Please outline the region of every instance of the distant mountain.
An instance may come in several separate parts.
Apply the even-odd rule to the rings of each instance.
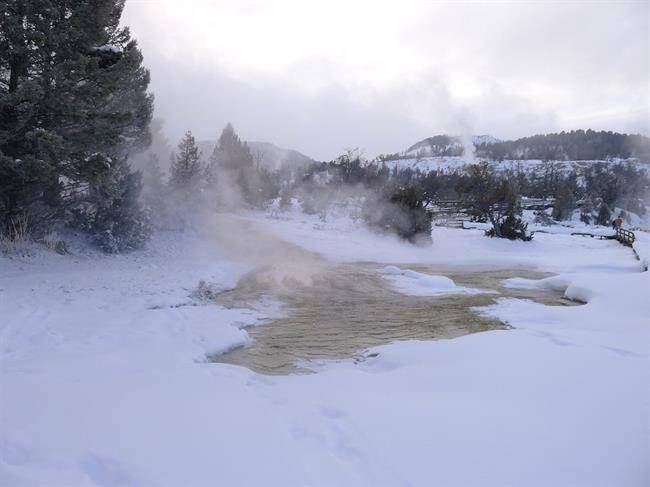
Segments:
[[[246,141],[255,160],[260,162],[261,166],[274,170],[284,167],[295,167],[304,166],[313,163],[314,160],[298,151],[291,149],[281,148],[270,142],[250,141]],[[197,143],[205,161],[209,158],[213,151],[216,144],[215,140],[204,140]]]

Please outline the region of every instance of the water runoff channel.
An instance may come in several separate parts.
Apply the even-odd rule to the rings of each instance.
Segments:
[[[503,284],[504,280],[515,277],[538,279],[551,275],[522,268],[480,270],[417,264],[400,266],[427,274],[448,276],[459,286],[487,291],[482,293],[415,296],[400,293],[378,270],[387,265],[367,262],[333,263],[315,254],[250,227],[250,221],[246,232],[260,232],[249,242],[264,243],[267,251],[263,262],[240,280],[235,288],[220,293],[214,298],[218,304],[232,308],[252,306],[269,297],[282,303],[283,314],[262,324],[246,328],[251,340],[247,345],[210,357],[210,361],[243,366],[262,374],[280,375],[313,372],[313,366],[324,361],[345,359],[364,360],[375,355],[368,352],[369,348],[402,340],[432,340],[453,338],[472,333],[508,328],[505,323],[478,314],[471,308],[489,305],[504,297],[534,300],[545,305],[562,306],[577,304],[566,299],[561,292],[551,290],[506,288]]]

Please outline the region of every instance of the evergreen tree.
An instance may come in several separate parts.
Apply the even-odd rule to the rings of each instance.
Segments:
[[[584,223],[589,225],[593,222],[594,216],[595,206],[591,195],[587,195],[584,199],[581,206],[580,211],[580,220]]]
[[[213,153],[211,157],[211,162],[226,170],[239,171],[243,169],[250,169],[254,168],[254,158],[247,144],[241,141],[230,122],[223,129]]]
[[[556,220],[565,220],[570,218],[575,208],[575,197],[573,192],[567,182],[561,182],[555,194],[555,200],[552,212],[552,218]]]
[[[279,181],[266,169],[255,164],[255,160],[246,142],[242,142],[231,124],[227,124],[220,136],[210,159],[210,177],[214,179],[223,178],[223,184],[228,186],[228,193],[235,187],[239,189],[238,201],[231,201],[236,199],[231,193],[228,204],[239,203],[246,203],[259,207],[279,194],[280,186]]]
[[[129,214],[127,220],[137,226],[135,220],[141,213],[137,201],[130,193],[139,187],[126,162],[128,153],[148,145],[153,98],[146,92],[149,82],[149,72],[142,67],[142,56],[128,29],[119,26],[124,0],[79,0],[72,2],[44,0],[0,0],[0,153],[0,172],[2,176],[3,196],[0,205],[0,231],[18,214],[26,211],[35,230],[42,232],[57,221],[67,223],[70,215],[75,214],[78,222],[91,232],[105,233],[102,228],[94,228],[95,215],[114,202],[97,199],[96,194],[117,198],[116,205],[134,204],[130,210],[105,214],[103,219]],[[114,232],[124,232],[124,238],[131,233],[128,222],[114,222]],[[85,214],[92,220],[82,222],[78,220]],[[125,186],[104,191],[110,185]]]
[[[90,234],[97,245],[107,253],[113,253],[136,249],[142,246],[148,239],[151,233],[151,229],[148,215],[139,206],[138,199],[142,186],[140,173],[132,173],[126,165],[121,165],[102,176],[100,180],[92,184],[85,204],[74,210],[79,220],[78,225]]]
[[[161,227],[167,218],[167,189],[164,182],[164,174],[160,167],[158,156],[154,153],[150,153],[146,165],[142,168],[143,182],[143,189],[142,194],[145,205],[149,211],[152,219],[156,226]]]
[[[131,154],[129,158],[129,163],[134,170],[141,170],[144,174],[150,164],[152,155],[156,157],[161,170],[164,172],[168,171],[172,153],[174,149],[169,142],[163,131],[164,121],[158,118],[153,118],[150,125],[151,143],[148,148],[144,151]],[[145,180],[143,190],[145,190],[147,185]]]
[[[518,201],[518,195],[512,183],[507,178],[498,178],[492,167],[486,164],[474,165],[469,167],[469,176],[461,185],[460,190],[463,195],[465,208],[472,216],[480,221],[489,221],[493,226],[485,235],[502,238],[528,240],[533,238],[527,234],[527,224],[520,219],[522,211]]]
[[[198,183],[203,171],[201,160],[201,154],[191,131],[187,131],[184,137],[178,145],[177,152],[172,154],[171,158],[170,177],[170,186],[174,189],[186,192],[196,190]]]
[[[598,213],[595,222],[596,224],[604,226],[609,226],[611,222],[611,211],[606,203],[602,201],[599,206]]]

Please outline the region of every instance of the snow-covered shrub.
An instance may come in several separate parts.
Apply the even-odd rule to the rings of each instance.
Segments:
[[[212,285],[201,278],[196,288],[190,293],[191,297],[197,300],[205,302],[214,300],[220,291]]]
[[[539,210],[534,212],[534,223],[544,226],[550,226],[556,224],[556,223],[551,217],[545,210]]]
[[[497,236],[501,238],[505,238],[511,240],[516,240],[529,241],[533,239],[532,235],[527,232],[527,228],[528,224],[523,221],[515,212],[511,212],[507,216],[504,221],[497,226],[496,225],[490,230],[486,231],[486,236],[493,237]]]
[[[373,198],[368,198],[364,204],[363,217],[367,224],[372,228],[393,233],[412,242],[431,242],[432,220],[432,215],[426,210],[423,195],[416,186],[396,189],[386,200]]]
[[[292,206],[292,191],[288,187],[283,189],[280,193],[278,204],[278,209],[283,212],[288,211]]]

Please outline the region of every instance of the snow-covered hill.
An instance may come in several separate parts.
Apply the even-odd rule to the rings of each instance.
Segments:
[[[492,144],[500,141],[494,137],[489,135],[477,135],[469,137],[442,135],[436,135],[422,140],[412,145],[402,154],[406,156],[417,157],[454,156],[460,156],[473,153],[474,149],[482,144]]]
[[[521,163],[526,167],[534,167],[540,164],[542,160],[563,164],[568,167],[589,165],[598,162],[614,163],[627,160],[646,164],[650,163],[650,138],[639,135],[632,135],[608,132],[598,132],[591,130],[574,130],[576,131],[537,135],[511,140],[500,140],[490,135],[465,136],[435,135],[422,140],[410,146],[405,151],[387,156],[380,156],[379,159],[393,166],[418,168],[423,171],[435,169],[457,169],[467,163],[484,160],[495,162],[502,166],[510,166]]]

